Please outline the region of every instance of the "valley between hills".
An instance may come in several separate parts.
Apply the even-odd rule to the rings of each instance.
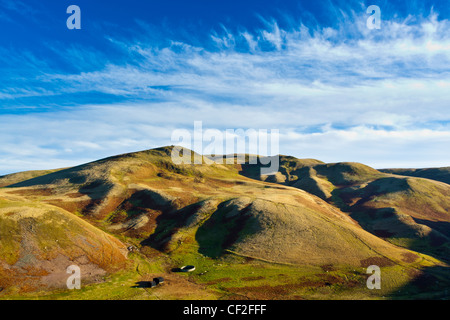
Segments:
[[[176,165],[170,160],[173,146],[120,155],[70,168],[21,172],[0,177],[0,299],[237,299],[281,299],[286,300],[319,299],[450,299],[450,168],[377,170],[359,163],[324,163],[318,160],[279,155],[280,169],[275,175],[260,175],[261,164],[226,164]],[[82,289],[69,290],[66,286],[68,265],[78,265],[81,270]],[[381,269],[381,289],[368,290],[366,267],[377,264]],[[164,277],[164,283],[151,289],[143,285],[155,277]],[[195,271],[187,273],[176,272],[177,267],[195,265]]]

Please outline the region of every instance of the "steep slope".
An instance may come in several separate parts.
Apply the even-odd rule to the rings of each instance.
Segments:
[[[401,176],[378,171],[365,165],[354,163],[338,163],[334,164],[315,164],[307,165],[300,168],[292,167],[288,170],[280,167],[279,174],[288,171],[290,175],[283,184],[292,186],[312,193],[347,212],[368,231],[393,243],[407,248],[434,255],[442,259],[447,259],[450,254],[450,186],[444,183],[427,179]]]
[[[409,255],[407,251],[395,247],[369,234],[352,223],[340,217],[329,215],[325,206],[323,211],[308,205],[297,203],[276,202],[264,199],[237,198],[223,203],[199,229],[196,236],[201,248],[205,253],[214,256],[220,254],[220,249],[227,250],[246,256],[271,261],[307,265],[349,265],[360,266],[374,258],[391,263],[400,262]]]
[[[132,176],[153,176],[157,165],[165,166],[169,163],[161,163],[145,166],[145,152],[117,156],[60,171],[24,181],[8,186],[9,193],[26,196],[31,199],[39,199],[44,196],[43,201],[60,207],[74,213],[80,213],[85,216],[95,219],[103,218],[117,207],[126,197],[128,180]]]
[[[352,217],[360,222],[362,226],[376,235],[389,239],[394,243],[422,252],[432,254],[442,259],[447,259],[450,255],[450,186],[443,183],[417,178],[387,177],[357,187],[340,189],[336,194],[336,198],[345,203],[346,210],[350,211]]]
[[[325,179],[318,176],[317,172],[314,168],[310,167],[305,168],[297,171],[296,174],[297,179],[292,183],[292,186],[306,191],[319,197],[325,200],[330,199],[332,195],[331,193],[335,187],[332,183]]]
[[[83,282],[87,283],[100,279],[109,272],[113,272],[124,265],[127,254],[126,247],[118,240],[70,213],[56,207],[28,201],[21,198],[8,196],[0,192],[0,287],[5,291],[13,290],[15,292],[32,291],[44,288],[64,288],[69,275],[65,272],[69,265],[78,265],[81,269]]]
[[[25,181],[34,178],[52,173],[63,169],[57,169],[55,170],[36,170],[21,172],[0,176],[0,188],[3,187]]]

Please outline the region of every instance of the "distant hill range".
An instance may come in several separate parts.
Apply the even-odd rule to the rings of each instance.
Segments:
[[[450,184],[450,167],[443,167],[441,168],[436,168],[414,169],[384,169],[378,170],[382,172],[395,174],[399,175],[416,177],[425,178],[442,182]]]

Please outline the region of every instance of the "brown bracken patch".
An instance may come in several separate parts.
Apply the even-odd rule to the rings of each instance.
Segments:
[[[78,201],[71,201],[51,200],[44,200],[43,202],[53,205],[70,212],[74,213],[78,211],[82,211],[84,207],[88,206],[89,205],[91,201],[90,200]]]
[[[361,267],[362,266],[367,268],[368,266],[375,265],[379,267],[384,267],[391,266],[395,265],[393,261],[390,260],[385,257],[371,257],[366,259],[360,260]]]
[[[265,279],[265,277],[263,276],[251,276],[247,277],[242,277],[241,280],[244,281],[252,281]]]
[[[29,189],[15,190],[8,193],[10,193],[23,196],[49,196],[53,195],[53,189],[51,188],[46,188],[42,189]]]
[[[408,269],[407,272],[408,276],[412,278],[416,278],[424,274],[422,271],[415,269]]]
[[[271,286],[267,285],[252,287],[248,286],[244,287],[236,287],[227,289],[232,293],[241,294],[251,299],[262,300],[288,299],[287,295],[298,288],[297,286],[290,284],[288,285],[283,285]]]
[[[407,253],[403,253],[402,256],[403,257],[402,260],[403,261],[407,263],[411,263],[417,260],[418,258],[419,257],[415,254],[410,252],[405,252]]]
[[[82,197],[85,195],[78,192],[75,193],[70,193],[66,195],[70,198],[77,198]]]
[[[325,264],[327,265],[322,265],[321,267],[323,271],[327,271],[329,272],[334,271],[336,270],[332,264]]]

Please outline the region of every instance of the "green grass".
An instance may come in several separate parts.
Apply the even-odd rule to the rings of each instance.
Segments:
[[[239,293],[245,296],[246,289],[251,291],[266,290],[269,296],[274,295],[279,299],[288,299],[301,297],[307,299],[382,299],[387,297],[394,291],[405,285],[410,280],[404,268],[400,266],[382,268],[382,290],[369,290],[366,286],[366,278],[365,269],[342,266],[335,267],[336,270],[326,272],[321,267],[305,266],[297,266],[269,263],[258,260],[250,260],[232,255],[227,255],[220,259],[212,259],[200,256],[183,254],[178,260],[180,264],[196,264],[196,271],[191,274],[185,274],[193,281],[205,284],[224,294]],[[246,297],[254,298],[259,296],[250,294]],[[280,289],[282,293],[278,296],[275,295]],[[331,282],[327,279],[335,280],[336,283]]]
[[[130,253],[128,267],[104,278],[104,282],[100,283],[82,285],[82,290],[61,289],[52,292],[46,291],[5,296],[0,299],[39,299],[62,300],[68,299],[75,300],[105,300],[109,299],[122,300],[172,299],[171,294],[161,296],[159,291],[132,287],[139,281],[148,274],[164,274],[173,267],[179,267],[183,265],[196,265],[196,270],[191,273],[179,273],[179,276],[187,278],[190,282],[204,285],[210,291],[225,299],[234,295],[238,297],[258,298],[261,290],[279,299],[301,298],[306,299],[386,299],[391,298],[402,299],[416,297],[430,297],[423,294],[415,286],[407,286],[411,279],[407,271],[410,267],[398,266],[382,267],[382,290],[369,290],[366,286],[366,278],[365,269],[361,267],[333,266],[328,269],[322,267],[308,266],[300,266],[277,263],[271,263],[255,259],[251,259],[230,253],[223,255],[219,258],[211,258],[198,253],[198,246],[191,245],[181,247],[167,255],[162,254],[157,257],[147,258],[143,255],[138,253]],[[416,267],[423,268],[424,264],[419,261]],[[444,278],[447,273],[442,273]]]

